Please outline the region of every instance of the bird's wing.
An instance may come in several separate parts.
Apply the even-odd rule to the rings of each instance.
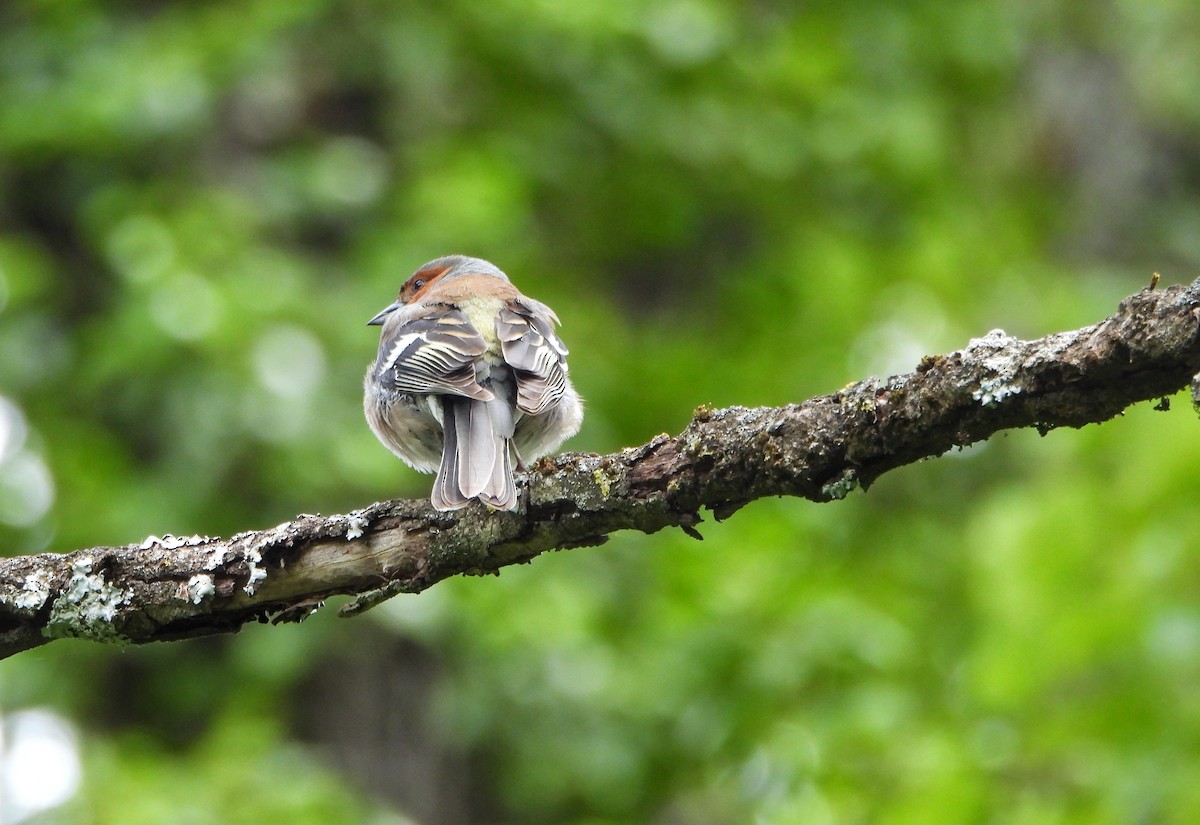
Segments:
[[[425,307],[414,307],[403,315],[397,314],[395,326],[389,321],[382,340],[377,368],[379,378],[384,387],[403,393],[458,395],[484,401],[491,401],[494,395],[479,383],[476,364],[487,349],[487,344],[463,312],[451,306],[438,304]]]
[[[562,398],[567,386],[567,349],[553,328],[559,321],[550,308],[534,300],[522,297],[508,302],[499,312],[497,319],[497,334],[500,340],[504,360],[513,370],[517,385],[517,408],[530,415],[538,415],[553,407]]]

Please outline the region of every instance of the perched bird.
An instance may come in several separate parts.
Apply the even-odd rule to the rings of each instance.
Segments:
[[[518,501],[513,468],[524,469],[524,462],[548,453],[578,431],[582,421],[582,402],[568,377],[567,350],[554,329],[560,320],[548,306],[521,294],[500,269],[485,260],[458,255],[439,258],[420,267],[403,285],[396,300],[367,323],[382,326],[378,355],[365,376],[364,410],[371,429],[385,446],[419,472],[437,472],[430,500],[438,510],[456,510],[476,498],[494,509],[512,510]]]

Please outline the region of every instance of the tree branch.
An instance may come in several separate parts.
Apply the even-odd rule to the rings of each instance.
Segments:
[[[337,593],[357,596],[341,613],[355,614],[398,592],[416,593],[453,574],[494,571],[550,550],[600,544],[615,530],[634,529],[649,533],[675,525],[696,536],[702,507],[724,520],[749,500],[787,494],[821,502],[841,498],[894,468],[985,439],[1001,429],[1034,427],[1041,431],[1105,421],[1134,403],[1167,395],[1187,385],[1200,369],[1200,283],[1157,291],[1144,290],[1122,301],[1115,315],[1090,327],[1023,342],[996,330],[947,355],[926,357],[914,372],[881,380],[871,377],[828,395],[780,408],[699,409],[683,433],[608,455],[570,453],[539,461],[526,476],[520,513],[489,512],[480,504],[451,514],[434,511],[427,501],[384,501],[346,515],[300,517],[269,530],[241,533],[228,539],[152,537],[142,544],[0,559],[0,658],[64,636],[138,644],[235,631],[248,621],[299,621]]]

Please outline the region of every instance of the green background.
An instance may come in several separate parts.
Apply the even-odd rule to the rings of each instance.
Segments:
[[[1159,270],[1168,284],[1200,275],[1200,5],[1191,0],[1071,2],[607,2],[251,0],[183,3],[42,0],[0,6],[0,549],[14,554],[268,527],[302,512],[341,513],[383,498],[427,496],[430,483],[384,451],[361,420],[360,381],[378,337],[364,325],[421,262],[456,251],[492,259],[527,293],[556,308],[588,417],[569,449],[607,452],[682,428],[697,405],[780,405],[915,367],[922,355],[953,350],[994,327],[1027,339],[1097,321]],[[84,776],[74,799],[29,821],[55,823],[897,823],[1190,823],[1200,820],[1200,565],[1195,524],[1200,426],[1182,394],[1165,414],[1144,403],[1102,427],[1005,436],[892,474],[839,504],[760,500],[694,541],[678,532],[616,535],[606,546],[547,555],[495,578],[457,578],[348,622],[327,608],[302,626],[250,627],[237,636],[123,650],[64,640],[0,664],[0,714],[45,707],[72,721]]]

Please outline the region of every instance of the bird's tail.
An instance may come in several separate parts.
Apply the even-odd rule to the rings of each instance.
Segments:
[[[470,499],[476,498],[493,508],[501,510],[513,509],[518,501],[513,473],[513,444],[514,425],[511,408],[498,397],[488,401],[458,396],[442,396],[444,443],[442,458],[431,496],[434,507],[439,510],[454,510],[465,506]]]

